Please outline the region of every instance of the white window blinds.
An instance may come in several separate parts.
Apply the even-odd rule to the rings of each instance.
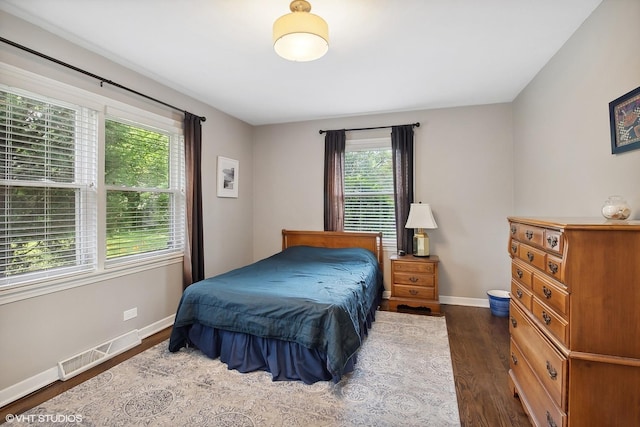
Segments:
[[[94,269],[96,264],[96,228],[95,201],[97,126],[97,112],[88,109],[17,92],[4,91],[0,92],[1,101],[0,108],[0,285]]]
[[[131,123],[108,119],[106,123],[105,182],[107,193],[106,214],[106,260],[166,251],[181,251],[184,244],[184,166],[183,146],[180,135]]]
[[[389,138],[361,141],[353,140],[347,141],[345,153],[345,219],[344,230],[349,231],[382,232],[384,242],[390,244],[396,244],[395,214],[391,144]]]

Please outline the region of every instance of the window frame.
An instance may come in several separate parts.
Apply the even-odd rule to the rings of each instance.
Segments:
[[[162,129],[167,129],[179,136],[179,144],[183,150],[183,125],[174,112],[162,114],[107,97],[4,63],[0,62],[0,74],[4,75],[0,87],[10,92],[23,92],[25,96],[53,100],[57,103],[76,105],[96,111],[98,122],[97,159],[97,181],[91,193],[96,199],[95,217],[96,266],[90,271],[77,271],[58,276],[41,278],[0,285],[0,305],[14,302],[81,286],[91,285],[106,280],[162,267],[183,261],[185,236],[183,235],[182,247],[178,250],[155,253],[117,263],[106,263],[106,192],[104,181],[105,118],[109,115],[118,117],[135,123]],[[186,229],[184,209],[185,179],[184,155],[176,172],[183,177],[182,186],[173,190],[180,196],[175,198],[183,212],[180,218],[182,230]]]

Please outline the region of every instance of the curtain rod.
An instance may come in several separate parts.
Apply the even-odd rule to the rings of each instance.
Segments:
[[[185,113],[187,113],[187,111],[147,95],[129,88],[105,78],[87,71],[37,51],[2,37],[0,37],[0,41],[32,54],[48,60],[78,72],[96,79],[100,81],[101,88],[105,82],[106,83],[142,97],[178,111]],[[206,121],[206,117],[202,116],[198,116],[201,122]]]
[[[380,129],[391,128],[395,126],[379,126],[377,127],[358,128],[346,129],[340,129],[338,130],[349,131],[354,131],[371,130]],[[405,126],[420,127],[420,122],[404,125],[396,125],[399,126]],[[319,134],[321,134],[331,131],[329,130],[319,130]]]

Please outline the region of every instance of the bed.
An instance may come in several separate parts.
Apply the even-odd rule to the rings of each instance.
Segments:
[[[375,316],[383,291],[382,278],[383,258],[381,233],[328,232],[282,230],[282,252],[249,265],[190,285],[184,292],[180,301],[169,342],[169,350],[174,353],[185,347],[195,347],[211,358],[220,358],[229,368],[244,372],[263,370],[271,373],[273,380],[299,380],[309,384],[319,381],[338,381],[346,374],[352,371],[357,360],[357,352]]]

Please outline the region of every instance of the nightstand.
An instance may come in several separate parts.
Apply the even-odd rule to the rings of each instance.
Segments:
[[[438,266],[439,260],[438,256],[432,255],[429,257],[416,257],[412,255],[399,256],[395,255],[390,257],[391,263],[391,296],[389,300],[389,306],[391,310],[396,311],[399,305],[405,305],[411,307],[422,307],[429,308],[432,314],[440,314],[440,307],[438,291]]]

